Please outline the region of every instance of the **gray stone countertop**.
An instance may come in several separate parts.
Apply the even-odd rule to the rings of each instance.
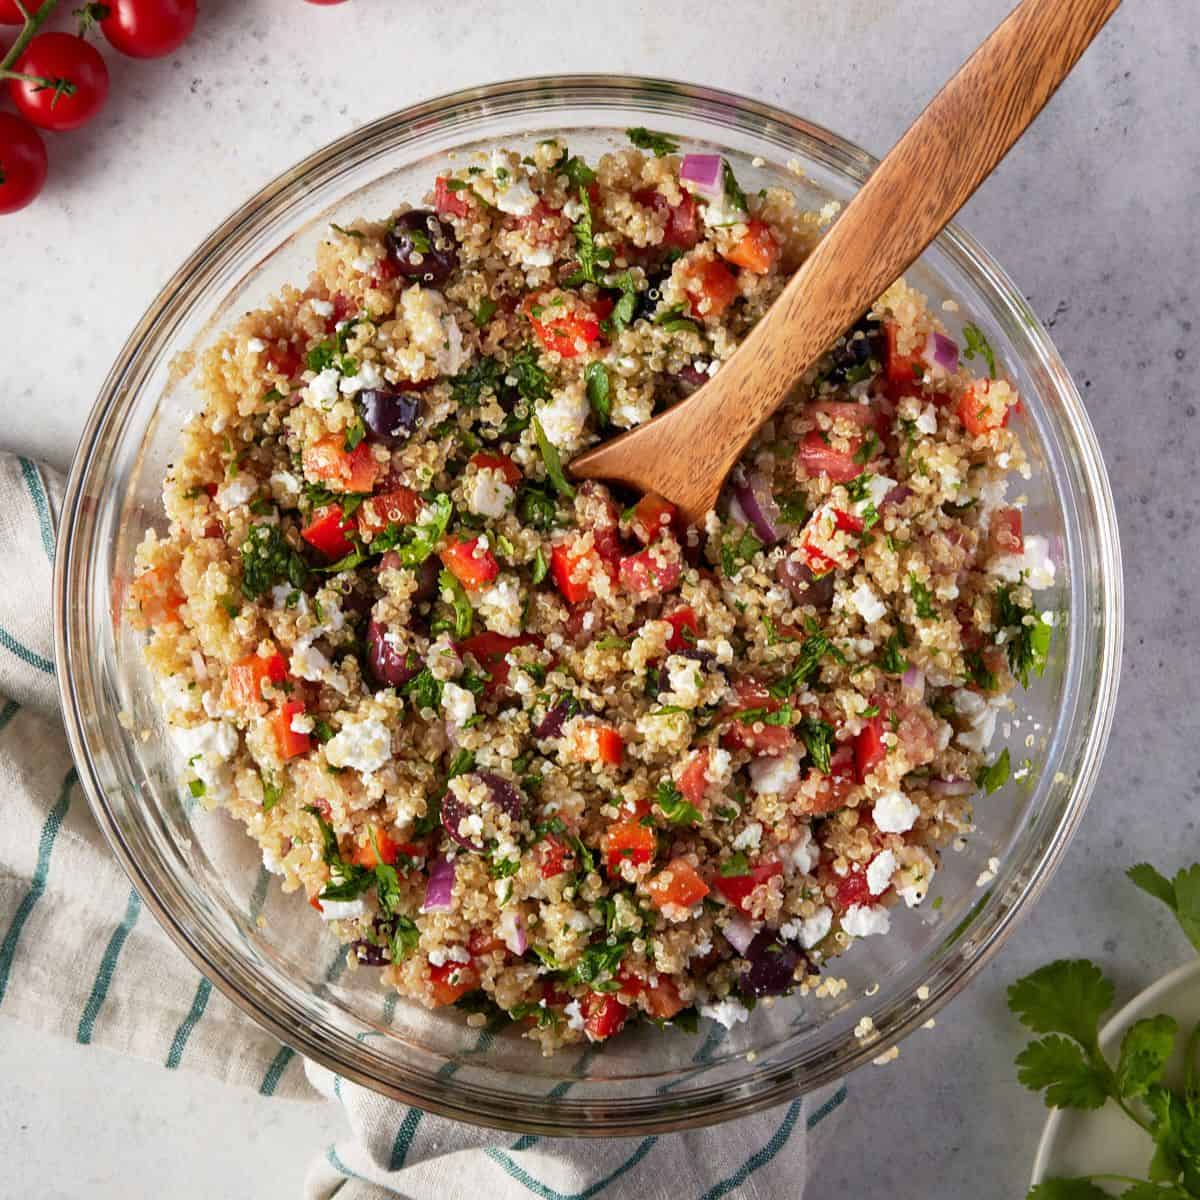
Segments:
[[[1196,858],[1200,633],[1193,600],[1200,577],[1200,526],[1191,506],[1200,500],[1195,331],[1200,255],[1199,7],[1191,0],[1129,0],[1036,125],[969,206],[961,220],[1006,266],[1048,326],[1081,387],[1106,456],[1121,522],[1128,612],[1120,706],[1104,769],[1080,834],[1050,887],[986,970],[888,1065],[853,1075],[847,1115],[816,1149],[809,1194],[995,1200],[1022,1195],[1044,1110],[1016,1085],[1012,1060],[1023,1040],[1003,1004],[1006,984],[1051,957],[1090,954],[1113,974],[1123,999],[1185,958],[1187,947],[1161,914],[1120,879],[1123,867],[1145,858],[1170,869]],[[458,87],[523,75],[600,70],[682,79],[746,92],[822,123],[881,153],[1009,6],[1007,0],[756,0],[734,7],[664,0],[557,6],[523,0],[417,6],[370,0],[325,9],[292,0],[206,0],[197,34],[177,56],[151,64],[114,59],[109,108],[90,129],[52,138],[50,185],[34,207],[0,221],[5,339],[2,444],[65,468],[94,395],[125,336],[173,269],[229,210],[290,163],[370,118]],[[35,1035],[0,1016],[1,1108],[7,1194],[57,1197],[171,1194],[177,1198],[296,1196],[307,1158],[332,1136],[335,1112],[270,1100]]]

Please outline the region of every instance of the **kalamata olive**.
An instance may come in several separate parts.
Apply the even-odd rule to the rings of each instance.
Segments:
[[[674,390],[680,397],[688,397],[709,381],[709,375],[690,364],[683,367],[671,377]]]
[[[387,242],[391,258],[400,274],[434,287],[444,284],[458,265],[457,243],[452,229],[429,210],[418,209],[403,214],[395,219],[392,229],[387,233]]]
[[[521,819],[522,807],[521,794],[512,783],[490,772],[479,772],[473,777],[486,784],[490,797],[489,803],[500,811],[508,815],[514,823]],[[460,826],[463,820],[471,815],[470,810],[451,792],[447,792],[442,801],[441,810],[441,819],[444,830],[451,839],[464,848],[482,854],[487,848],[482,841],[476,841],[460,832]]]
[[[373,940],[365,938],[354,941],[350,946],[359,964],[365,966],[385,966],[391,960],[385,956],[386,946],[394,931],[394,920],[385,920],[381,917],[376,917],[372,924]]]
[[[881,328],[878,322],[864,320],[858,323],[834,349],[831,356],[834,365],[826,377],[833,383],[847,382],[847,373],[866,364],[872,357],[878,361],[883,358]]]
[[[671,268],[668,264],[667,269],[649,274],[647,280],[648,286],[646,290],[638,293],[635,303],[633,318],[635,321],[642,318],[651,319],[655,309],[662,297],[662,285],[671,276]]]
[[[436,556],[430,556],[414,569],[417,580],[417,587],[409,599],[413,603],[426,603],[436,598],[438,594],[438,584],[440,572],[440,564]]]
[[[388,630],[384,624],[373,619],[368,622],[367,635],[368,663],[372,675],[381,686],[399,687],[408,682],[418,674],[422,665],[420,657],[415,652],[399,649],[387,639]]]
[[[567,720],[581,711],[581,706],[574,696],[568,695],[562,697],[551,707],[538,725],[533,730],[534,737],[538,739],[548,739],[560,737]]]
[[[787,588],[793,599],[799,605],[809,605],[819,610],[828,610],[832,605],[835,583],[833,573],[829,572],[817,578],[806,564],[785,555],[776,565],[775,572],[777,581]]]
[[[359,396],[363,422],[368,434],[368,440],[392,447],[405,443],[416,427],[420,409],[420,398],[413,392],[374,389],[360,391]]]
[[[794,948],[779,939],[777,931],[763,928],[754,938],[743,955],[749,965],[739,979],[739,989],[744,997],[757,997],[783,995],[794,986],[793,974],[801,958]]]

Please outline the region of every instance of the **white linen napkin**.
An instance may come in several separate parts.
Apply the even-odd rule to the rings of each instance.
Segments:
[[[717,1200],[721,1197],[799,1197],[804,1189],[809,1133],[845,1101],[845,1085],[721,1127],[691,1133],[598,1141],[507,1135],[434,1117],[349,1083],[277,1042],[199,975],[142,907],[90,815],[59,724],[52,647],[50,591],[61,480],[19,455],[0,454],[0,785],[5,818],[0,824],[0,1013],[87,1044],[100,1044],[178,1069],[198,1070],[269,1096],[337,1100],[349,1121],[350,1133],[317,1155],[306,1178],[304,1200],[379,1200],[389,1197],[489,1200],[572,1200],[628,1194],[643,1200]]]

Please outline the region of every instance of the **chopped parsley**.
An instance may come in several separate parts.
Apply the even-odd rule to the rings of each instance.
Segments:
[[[727,160],[723,160],[723,181],[724,197],[727,205],[744,213],[748,210],[747,199],[737,180],[732,167]]]
[[[498,393],[505,372],[496,359],[485,355],[465,370],[450,380],[451,397],[457,404],[467,407],[476,407],[480,404],[482,396],[487,392]]]
[[[590,197],[586,187],[580,187],[578,193],[583,212],[573,225],[578,267],[565,281],[567,287],[576,287],[585,282],[596,284],[602,283],[599,271],[612,263],[614,252],[610,247],[597,247],[595,240],[593,217]]]
[[[734,578],[744,565],[750,562],[764,545],[747,525],[738,535],[721,542],[720,551],[723,574],[728,578]]]
[[[664,134],[651,131],[644,127],[631,127],[626,130],[626,134],[632,144],[637,148],[650,151],[657,157],[661,158],[669,154],[676,153],[680,148],[677,140]]]
[[[963,333],[966,343],[966,347],[962,353],[966,359],[973,360],[977,354],[981,355],[988,365],[990,378],[995,379],[997,375],[995,354],[986,337],[978,326],[972,323],[966,323],[963,328]]]
[[[615,303],[611,313],[604,323],[611,330],[619,332],[633,322],[636,311],[639,293],[631,272],[626,271],[609,281],[609,285],[620,290],[621,294]]]
[[[1009,752],[1006,747],[994,762],[981,768],[977,774],[975,782],[980,787],[988,794],[994,793],[1008,781],[1010,773],[1010,759]]]
[[[565,149],[562,157],[555,167],[556,173],[565,176],[572,185],[578,189],[584,189],[596,179],[596,172],[579,156],[567,156]]]
[[[699,333],[700,327],[696,321],[682,315],[684,310],[683,304],[677,304],[655,315],[652,322],[668,332],[694,332]]]
[[[454,618],[451,627],[455,637],[460,640],[470,636],[473,626],[474,613],[464,587],[460,580],[449,571],[444,569],[439,573],[439,588],[444,598],[448,592],[450,598],[449,602],[453,610]]]
[[[936,611],[933,605],[931,592],[927,585],[913,574],[909,573],[909,589],[919,618],[926,619],[932,619],[936,617]]]
[[[557,448],[549,441],[539,420],[534,419],[533,424],[534,433],[548,478],[558,492],[567,499],[574,499],[575,490],[566,479]]]
[[[352,422],[347,426],[344,439],[344,449],[348,452],[354,451],[366,436],[366,429],[361,418],[356,416]]]
[[[472,318],[477,328],[484,328],[498,309],[498,302],[489,297],[484,297],[480,302]]]
[[[204,796],[206,791],[206,785],[201,779],[193,779],[188,782],[189,793],[195,798],[200,798]]]
[[[243,568],[241,587],[244,594],[251,599],[256,599],[276,584],[287,583],[296,589],[303,589],[308,581],[309,571],[302,558],[285,540],[279,526],[264,524],[251,525],[240,549]]]
[[[1006,651],[1011,671],[1024,687],[1028,687],[1030,671],[1039,676],[1044,672],[1051,638],[1052,626],[1030,608],[1023,607],[1014,597],[1015,585],[1007,584],[999,587],[995,593],[996,621],[998,628],[1006,632]]]
[[[687,802],[671,779],[664,779],[658,785],[655,796],[655,804],[670,823],[694,825],[701,822],[700,813],[691,803]]]
[[[612,942],[607,941],[589,946],[582,954],[579,960],[566,977],[565,983],[593,985],[593,990],[610,990],[595,985],[609,980],[618,968],[629,946],[629,940]]]
[[[398,553],[402,565],[412,567],[418,566],[431,556],[445,534],[453,512],[451,501],[445,493],[438,493],[428,505],[423,515],[424,519],[416,524],[405,526],[390,525],[382,534],[376,536],[371,544],[371,553],[382,553],[393,549]]]
[[[607,369],[601,361],[592,361],[585,370],[587,398],[599,425],[604,426],[609,423],[611,412],[610,380]]]
[[[831,757],[834,738],[834,730],[832,726],[816,718],[805,716],[798,725],[798,732],[804,741],[815,766],[823,773],[828,774],[831,768]]]
[[[746,876],[750,874],[748,859],[744,852],[738,851],[720,865],[719,874],[724,878]]]
[[[901,648],[906,644],[902,634],[898,631],[889,636],[885,644],[882,656],[879,661],[879,666],[885,673],[895,675],[902,675],[908,670],[909,664],[901,653]]]
[[[549,380],[546,373],[538,364],[539,353],[533,345],[527,344],[513,354],[504,375],[505,380],[512,378],[520,396],[531,403],[548,399],[550,394]]]
[[[546,577],[548,573],[548,565],[541,547],[539,546],[536,550],[532,568],[531,581],[535,586],[543,581]]]
[[[274,773],[265,770],[260,773],[260,779],[263,795],[262,807],[264,812],[270,811],[283,795],[283,785],[276,782]]]

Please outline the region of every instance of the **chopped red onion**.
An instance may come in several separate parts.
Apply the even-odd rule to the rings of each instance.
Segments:
[[[928,338],[922,353],[922,357],[928,364],[940,366],[948,372],[952,373],[958,369],[959,351],[957,344],[945,334],[935,331]]]
[[[421,912],[449,911],[452,906],[452,893],[456,872],[455,863],[440,855],[430,863],[426,889]]]
[[[200,651],[196,650],[192,652],[191,660],[194,672],[198,681],[203,682],[208,680],[208,673],[206,663],[204,658]]]
[[[902,677],[902,686],[906,689],[923,695],[925,687],[925,679],[924,672],[914,667],[910,666]]]
[[[520,956],[525,954],[528,948],[528,941],[526,929],[523,917],[520,911],[512,910],[511,920],[502,915],[499,925],[503,927],[503,940],[508,949],[515,955]]]
[[[779,525],[779,509],[764,478],[756,472],[746,476],[739,472],[733,476],[732,483],[736,503],[759,538],[766,546],[774,545],[780,538]]]
[[[723,164],[720,156],[703,154],[688,154],[683,158],[679,174],[680,181],[690,184],[693,192],[711,200],[719,200],[723,194]]]
[[[756,935],[760,925],[750,923],[744,916],[734,915],[722,929],[723,935],[733,948],[740,954],[744,954]]]
[[[933,795],[941,797],[956,797],[968,795],[975,791],[975,784],[969,779],[955,779],[931,779],[928,785],[929,792]]]
[[[902,484],[890,489],[885,495],[879,507],[884,507],[900,505],[912,495],[912,489]]]

